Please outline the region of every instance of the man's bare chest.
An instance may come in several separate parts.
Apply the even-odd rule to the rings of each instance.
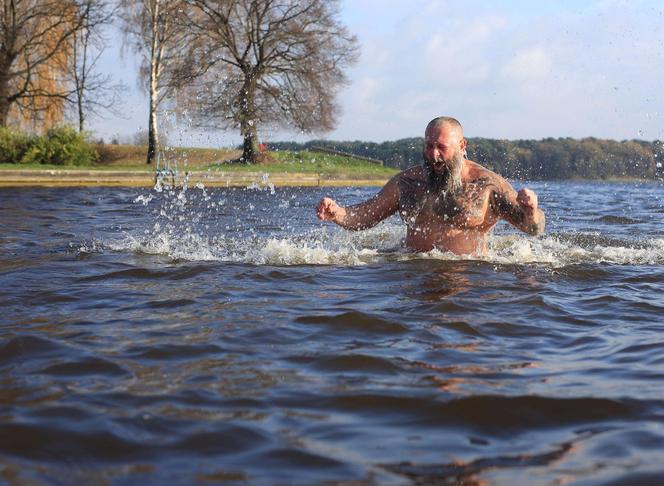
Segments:
[[[422,180],[413,179],[401,181],[400,186],[400,192],[399,211],[402,218],[408,225],[417,226],[449,226],[461,229],[476,228],[488,223],[491,214],[490,207],[490,199],[494,187],[488,179],[479,179],[471,181],[465,181],[460,189],[452,194],[445,191],[432,192]]]

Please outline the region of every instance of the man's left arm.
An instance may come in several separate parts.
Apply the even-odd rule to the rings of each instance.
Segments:
[[[544,213],[538,206],[538,199],[536,193],[530,189],[524,188],[516,192],[506,181],[492,194],[492,205],[498,216],[504,219],[520,230],[534,236],[539,235],[544,233],[545,223],[545,217]]]

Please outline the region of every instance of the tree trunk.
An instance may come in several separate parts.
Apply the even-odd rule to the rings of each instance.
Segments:
[[[80,89],[78,89],[77,98],[77,104],[79,124],[79,133],[83,133],[84,129],[84,121],[85,115],[84,115],[82,94]]]
[[[250,74],[246,76],[244,84],[240,94],[240,129],[243,140],[243,153],[241,157],[241,161],[246,164],[253,163],[257,163],[260,155],[256,120],[255,95],[255,77]]]
[[[157,109],[159,93],[158,81],[159,75],[161,56],[161,48],[158,42],[158,35],[160,11],[160,0],[155,0],[152,15],[152,30],[151,32],[152,38],[150,64],[150,81],[149,90],[150,100],[149,115],[148,138],[148,147],[146,163],[151,164],[156,157],[159,146],[157,119]]]
[[[158,142],[157,119],[156,108],[155,103],[152,102],[153,98],[151,95],[150,104],[149,120],[148,137],[148,145],[147,158],[146,163],[151,164],[154,160],[156,156],[158,148]]]
[[[247,164],[252,163],[256,163],[259,155],[259,144],[257,130],[255,124],[251,123],[249,121],[242,123],[241,130],[243,138],[243,153],[241,157],[241,161]]]
[[[0,94],[0,122],[0,127],[6,127],[7,125],[9,110],[10,106],[6,96]],[[0,92],[1,94],[2,89],[0,87]]]
[[[9,82],[6,75],[4,75],[9,69],[9,64],[3,62],[0,66],[0,127],[6,127],[10,108],[10,102],[8,98],[9,86]]]
[[[84,114],[83,99],[86,81],[87,53],[89,34],[86,27],[82,32],[75,32],[73,36],[72,62],[73,66],[73,75],[76,91],[76,100],[79,124],[79,133],[84,132]],[[81,55],[80,49],[84,50]],[[82,66],[79,73],[79,66]]]

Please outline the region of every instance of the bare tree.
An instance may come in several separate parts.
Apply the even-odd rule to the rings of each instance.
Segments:
[[[80,28],[87,7],[74,0],[0,0],[1,9],[0,14],[0,126],[6,126],[10,115],[14,113],[20,119],[27,120],[31,119],[45,121],[58,119],[62,114],[64,102],[62,96],[66,89],[61,83],[61,75],[58,71],[59,67],[65,65],[70,53],[68,49],[68,41]]]
[[[121,0],[123,26],[126,36],[136,52],[142,55],[141,78],[147,86],[150,101],[148,127],[148,144],[147,163],[151,164],[156,155],[159,145],[158,114],[165,101],[172,99],[173,91],[177,86],[173,72],[182,61],[186,48],[186,37],[179,20],[183,15],[187,6],[183,0]]]
[[[194,109],[193,114],[199,125],[214,128],[239,129],[244,141],[241,162],[258,162],[258,126],[267,124],[306,131],[327,131],[334,127],[338,110],[334,96],[345,80],[344,69],[356,61],[358,50],[356,38],[337,20],[338,4],[337,0],[186,0],[193,8],[187,12],[187,30],[194,40],[191,45],[196,60],[189,63],[189,76],[198,76],[186,99]]]
[[[61,68],[65,74],[65,83],[68,87],[69,91],[64,94],[65,99],[74,113],[78,123],[79,131],[83,133],[86,117],[93,115],[99,115],[106,110],[120,117],[117,107],[120,103],[121,93],[125,88],[123,84],[114,82],[112,75],[99,72],[98,63],[106,48],[107,40],[104,35],[103,29],[111,23],[117,10],[116,6],[107,0],[81,0],[84,6],[82,23],[80,28],[69,40],[69,49],[70,55],[66,65]]]

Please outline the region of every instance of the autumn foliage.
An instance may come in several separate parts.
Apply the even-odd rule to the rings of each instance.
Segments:
[[[63,67],[67,65],[71,52],[70,40],[81,25],[86,4],[72,0],[2,0],[2,11],[0,15],[0,109],[0,126],[11,125],[36,131],[42,131],[62,121],[64,116],[65,96],[68,90],[65,85]]]

